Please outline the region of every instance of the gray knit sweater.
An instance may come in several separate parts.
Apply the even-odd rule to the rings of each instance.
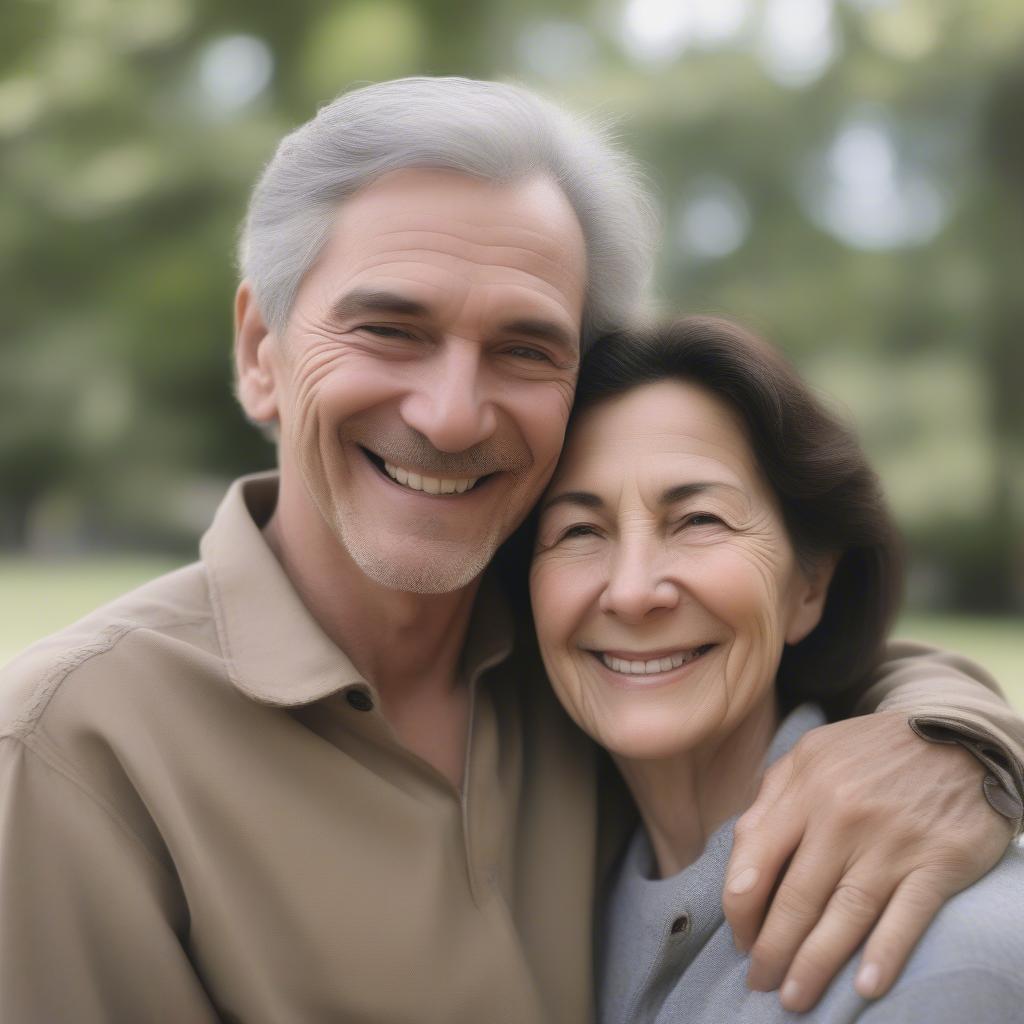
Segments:
[[[872,1003],[857,996],[852,986],[859,954],[841,971],[812,1012],[801,1015],[782,1010],[776,993],[751,992],[744,983],[749,959],[737,952],[720,903],[725,871],[732,844],[734,821],[729,821],[712,836],[699,860],[669,879],[653,879],[654,855],[642,827],[632,839],[608,896],[599,964],[598,1000],[600,1024],[773,1024],[790,1021],[808,1024],[899,1024],[1011,1024],[1024,1021],[1024,851],[1015,844],[986,877],[948,902],[918,946],[904,972],[888,995]],[[825,721],[819,708],[806,704],[785,718],[770,747],[769,763],[788,751],[803,733]]]

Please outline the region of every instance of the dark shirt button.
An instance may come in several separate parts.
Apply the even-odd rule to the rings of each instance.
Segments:
[[[671,935],[684,935],[688,933],[690,929],[690,920],[688,914],[682,914],[674,919],[670,928]]]
[[[374,705],[372,697],[365,690],[359,689],[349,689],[346,693],[346,700],[353,709],[360,711],[369,711],[373,709]]]

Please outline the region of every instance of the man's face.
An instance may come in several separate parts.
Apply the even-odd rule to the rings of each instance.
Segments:
[[[281,501],[319,516],[334,539],[369,579],[385,586],[422,593],[452,592],[474,579],[541,494],[556,465],[574,392],[586,274],[584,240],[576,217],[561,191],[546,178],[502,186],[452,172],[416,169],[389,173],[341,205],[326,249],[300,286],[283,338],[267,334],[263,356],[271,403],[280,425]]]

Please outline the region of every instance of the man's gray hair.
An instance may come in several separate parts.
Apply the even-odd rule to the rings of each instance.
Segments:
[[[261,313],[272,330],[284,331],[299,285],[327,242],[336,205],[382,175],[401,168],[446,168],[504,184],[546,174],[563,190],[581,225],[587,246],[588,278],[584,307],[582,342],[584,349],[599,334],[629,324],[643,309],[656,239],[654,206],[635,163],[610,141],[608,130],[577,117],[523,88],[514,85],[466,79],[419,77],[383,82],[343,94],[283,140],[253,191],[240,239],[238,258],[241,274],[250,281]]]

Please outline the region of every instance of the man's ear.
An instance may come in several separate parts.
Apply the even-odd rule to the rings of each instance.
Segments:
[[[234,315],[235,332],[234,351],[237,397],[248,418],[255,423],[271,423],[279,418],[273,357],[276,338],[264,321],[250,283],[244,279],[238,287],[235,298]]]
[[[815,557],[813,564],[808,568],[801,568],[793,596],[785,638],[787,644],[794,645],[798,643],[812,632],[821,619],[829,588],[839,558],[837,554],[832,553]]]

